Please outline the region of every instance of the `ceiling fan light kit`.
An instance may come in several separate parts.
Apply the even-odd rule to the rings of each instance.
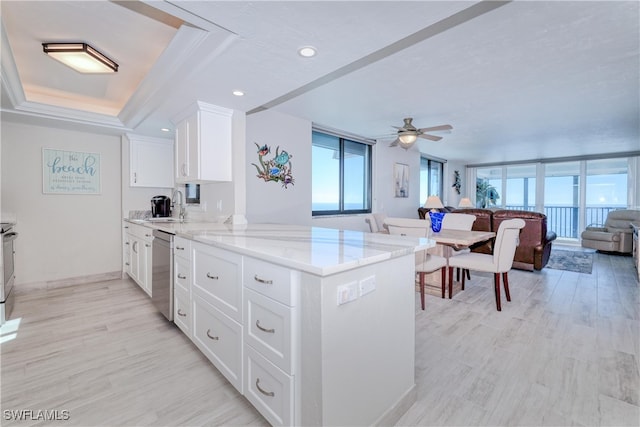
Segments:
[[[425,132],[438,131],[449,131],[453,128],[449,124],[425,128],[416,128],[412,123],[413,118],[404,118],[404,125],[401,127],[393,126],[397,131],[397,138],[389,145],[392,147],[399,145],[406,150],[413,146],[419,137],[433,141],[438,141],[442,139],[442,137],[428,134]]]
[[[399,132],[398,138],[401,146],[408,148],[412,146],[417,140],[418,135],[414,132],[410,131],[405,131],[407,132]]]
[[[42,43],[44,53],[66,65],[81,73],[114,73],[118,71],[118,64],[88,44],[80,42],[74,43]]]

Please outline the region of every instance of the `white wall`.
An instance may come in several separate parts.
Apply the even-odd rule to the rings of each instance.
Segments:
[[[246,149],[246,191],[247,219],[249,223],[280,223],[309,225],[311,220],[311,122],[274,111],[268,110],[247,116]],[[275,155],[276,149],[287,151],[291,157],[291,167],[294,183],[286,188],[279,182],[267,181],[257,177],[257,170],[251,163],[259,165],[256,143],[260,146],[266,145],[270,147],[271,153],[264,157],[266,161]]]
[[[443,187],[444,192],[443,199],[443,204],[446,206],[452,206],[457,208],[461,199],[465,197],[471,197],[475,192],[475,188],[472,189],[473,194],[468,190],[468,186],[466,178],[466,168],[464,164],[460,162],[448,162],[444,164],[443,179]],[[460,194],[458,194],[453,186],[454,182],[454,176],[455,171],[459,172],[461,186],[460,190]]]
[[[121,270],[121,146],[119,137],[71,131],[6,122],[2,122],[1,135],[2,163],[2,211],[15,214],[18,224],[16,228],[19,234],[16,244],[16,284],[56,280],[81,276],[111,273]],[[75,195],[43,194],[42,148],[101,153],[101,195]]]
[[[310,121],[272,111],[267,110],[247,117],[247,137],[246,141],[247,157],[246,165],[247,191],[247,218],[250,223],[284,223],[359,230],[369,230],[363,215],[321,217],[311,218],[312,191],[311,172],[312,158],[311,131],[312,125]],[[373,163],[373,212],[385,212],[389,216],[418,218],[417,209],[420,205],[419,196],[419,177],[420,155],[416,146],[406,151],[398,147],[388,147],[388,144],[381,143],[374,146]],[[278,146],[292,155],[291,163],[295,182],[286,189],[278,182],[266,182],[256,177],[257,171],[250,163],[258,163],[256,142],[259,146],[266,144],[271,148],[271,154],[266,158],[271,158]],[[409,165],[411,177],[409,188],[409,198],[395,198],[393,171],[395,162]]]

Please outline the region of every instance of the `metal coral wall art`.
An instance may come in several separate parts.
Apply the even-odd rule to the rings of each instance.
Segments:
[[[268,159],[264,158],[272,151],[266,144],[261,146],[257,143],[254,142],[257,148],[258,158],[260,166],[254,163],[252,163],[258,172],[257,177],[262,179],[266,182],[272,181],[276,182],[280,182],[285,189],[290,185],[294,185],[294,179],[292,175],[292,169],[291,158],[294,157],[284,150],[280,153],[279,149],[279,145],[276,149],[274,158]]]
[[[455,170],[454,173],[454,182],[452,186],[458,194],[460,194],[461,184],[460,174],[458,170]]]

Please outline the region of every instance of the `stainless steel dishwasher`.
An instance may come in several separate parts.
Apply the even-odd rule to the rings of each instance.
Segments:
[[[160,230],[153,230],[152,265],[152,302],[156,307],[168,320],[173,321],[173,301],[174,297],[173,268],[173,243],[174,235]]]

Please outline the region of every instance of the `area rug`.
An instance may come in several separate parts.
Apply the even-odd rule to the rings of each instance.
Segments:
[[[546,267],[552,269],[569,271],[588,274],[592,274],[593,260],[594,252],[589,252],[565,250],[552,250],[550,256],[549,261]]]

